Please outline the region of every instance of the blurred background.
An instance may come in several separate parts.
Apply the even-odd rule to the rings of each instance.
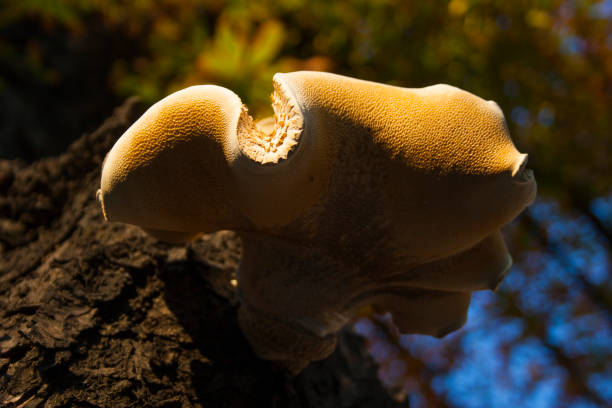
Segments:
[[[496,294],[485,292],[474,295],[467,326],[439,341],[425,336],[399,336],[385,316],[365,316],[355,323],[355,330],[367,337],[369,346],[380,367],[380,375],[396,398],[408,398],[413,406],[502,407],[589,407],[612,406],[612,166],[612,0],[454,0],[450,1],[344,0],[223,1],[219,0],[21,0],[0,2],[0,158],[30,161],[60,153],[71,141],[96,128],[127,96],[138,95],[149,104],[187,85],[213,83],[230,88],[238,94],[257,118],[273,113],[269,105],[272,73],[304,69],[328,71],[411,88],[445,82],[498,102],[505,114],[515,142],[521,152],[528,152],[539,186],[539,200],[504,231],[516,264]]]

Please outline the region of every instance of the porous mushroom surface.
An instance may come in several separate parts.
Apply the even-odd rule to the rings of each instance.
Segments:
[[[226,89],[209,85],[190,87],[168,96],[150,108],[118,141],[104,161],[99,197],[106,219],[138,225],[154,236],[174,243],[189,240],[199,233],[231,228],[239,233],[245,249],[238,273],[239,322],[257,355],[280,362],[295,372],[334,351],[336,333],[365,305],[390,314],[401,332],[442,336],[464,325],[472,291],[496,288],[510,268],[511,259],[499,230],[534,200],[537,188],[532,172],[526,168],[527,156],[518,152],[510,138],[502,112],[496,104],[449,85],[436,85],[419,89],[401,88],[327,73],[304,71],[274,75],[273,117],[255,123],[237,95]]]

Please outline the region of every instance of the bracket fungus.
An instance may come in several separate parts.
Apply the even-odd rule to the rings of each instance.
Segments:
[[[422,333],[440,337],[464,325],[472,290],[495,289],[509,269],[512,262],[499,230],[535,200],[536,184],[532,171],[526,168],[527,155],[519,153],[511,141],[503,114],[497,104],[449,85],[436,85],[418,89],[401,88],[322,72],[295,72],[274,75],[273,118],[255,123],[238,96],[228,89],[210,85],[194,86],[176,92],[156,103],[123,134],[104,160],[99,197],[105,219],[138,225],[150,234],[164,241],[185,242],[199,234],[224,229],[236,230],[243,242],[244,251],[238,273],[239,323],[255,352],[264,359],[279,361],[295,373],[312,361],[324,358],[335,349],[336,334],[363,306],[390,313],[401,333]]]

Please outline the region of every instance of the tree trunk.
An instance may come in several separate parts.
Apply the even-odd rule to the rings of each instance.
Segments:
[[[376,376],[376,367],[365,350],[362,340],[348,330],[342,332],[337,350],[330,358],[313,364],[294,379],[273,364],[255,357],[237,325],[235,291],[231,283],[240,257],[240,242],[232,232],[221,232],[205,236],[186,246],[172,246],[156,242],[136,227],[104,222],[95,196],[104,155],[123,132],[143,111],[135,100],[129,100],[96,131],[78,140],[63,155],[26,165],[17,161],[0,161],[0,406],[23,407],[390,407],[401,406],[388,396]]]

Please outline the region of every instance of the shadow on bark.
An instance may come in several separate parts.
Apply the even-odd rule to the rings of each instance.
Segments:
[[[188,246],[174,247],[156,242],[135,227],[104,222],[95,198],[101,163],[106,153],[121,134],[144,111],[137,101],[129,100],[96,131],[79,139],[64,154],[27,165],[17,161],[0,161],[0,406],[13,407],[283,407],[402,407],[388,396],[376,376],[376,368],[359,337],[347,330],[340,336],[338,350],[328,359],[313,364],[294,379],[273,364],[256,358],[237,326],[234,287],[230,284],[240,257],[240,241],[229,231],[204,236]]]

